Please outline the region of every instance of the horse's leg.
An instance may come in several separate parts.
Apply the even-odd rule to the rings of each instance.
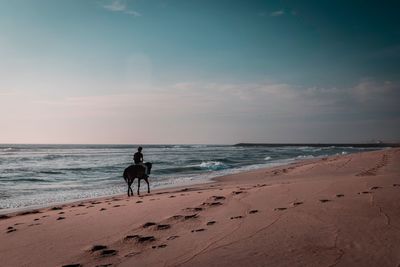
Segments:
[[[144,179],[147,184],[148,188],[148,193],[150,193],[149,183],[148,178],[146,178]]]
[[[133,191],[132,187],[131,187],[134,181],[134,179],[130,179],[129,183],[129,187],[130,195],[133,196],[133,194],[134,196]]]
[[[140,194],[140,180],[142,179],[138,178],[138,189],[137,192],[139,196]]]
[[[128,196],[134,195],[133,194],[133,192],[131,187],[132,183],[133,182],[129,182],[128,185]]]

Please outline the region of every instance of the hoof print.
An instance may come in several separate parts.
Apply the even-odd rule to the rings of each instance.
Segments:
[[[106,208],[101,208],[100,211],[102,211],[106,210]]]
[[[137,240],[139,243],[150,242],[155,241],[155,240],[154,236],[139,236]]]
[[[50,209],[52,210],[62,210],[62,207],[54,207],[52,208]]]
[[[233,216],[235,217],[230,217],[231,221],[233,219],[240,219],[244,217],[242,216]]]
[[[78,263],[73,263],[75,264],[70,264],[62,265],[62,267],[81,267],[82,265]]]
[[[171,228],[172,227],[168,224],[160,224],[158,225],[157,226],[157,230],[163,230]]]
[[[339,198],[344,197],[344,194],[336,194],[336,197]]]
[[[66,218],[61,216],[56,219],[58,220],[64,220]]]
[[[160,248],[164,248],[168,246],[166,244],[162,244],[157,246],[152,246],[153,249]]]
[[[6,231],[8,232],[5,233],[9,233],[17,231],[18,230],[13,228]]]
[[[226,198],[223,196],[212,196],[213,199],[217,201],[218,200],[223,200]]]
[[[188,215],[184,216],[184,218],[185,220],[197,218],[199,216],[196,214],[191,214],[193,215]]]
[[[249,214],[253,214],[258,213],[258,210],[251,210],[250,209]]]
[[[291,204],[294,206],[295,207],[303,204],[303,202],[295,202]]]
[[[278,211],[282,211],[287,209],[288,208],[281,207],[280,208],[276,208],[273,210]]]
[[[139,200],[137,201],[135,202],[137,203],[143,203],[143,201]]]
[[[211,221],[207,222],[207,224],[208,226],[213,225],[217,222],[215,221]]]
[[[104,257],[113,256],[117,254],[117,251],[115,250],[110,249],[107,249],[103,250],[100,252],[100,256]]]
[[[156,225],[156,223],[154,222],[147,222],[141,227],[145,228],[149,228],[148,227]]]
[[[374,186],[369,189],[371,190],[375,190],[383,188],[379,186],[378,186]]]
[[[243,191],[233,191],[232,194],[237,195],[243,193]]]
[[[400,187],[400,184],[393,184],[393,187]]]
[[[93,247],[89,250],[92,252],[98,251],[101,250],[107,249],[107,246],[103,245],[93,245]]]
[[[322,203],[330,202],[332,200],[326,199],[320,199],[319,201]]]
[[[369,194],[372,192],[368,191],[364,191],[357,193],[361,195],[362,194]]]
[[[207,230],[203,228],[199,228],[201,229],[196,229],[191,231],[192,233],[195,232],[201,232]]]

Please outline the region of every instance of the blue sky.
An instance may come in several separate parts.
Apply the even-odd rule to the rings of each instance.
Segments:
[[[135,0],[71,1],[12,1],[0,0],[0,111],[2,115],[0,122],[7,129],[0,134],[0,143],[209,143],[260,142],[362,142],[377,139],[400,141],[398,126],[400,121],[399,95],[400,71],[400,23],[397,12],[400,6],[394,1],[287,1],[141,1]],[[134,124],[143,125],[139,132]]]

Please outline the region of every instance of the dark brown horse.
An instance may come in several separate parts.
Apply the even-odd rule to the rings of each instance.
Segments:
[[[148,175],[145,174],[145,170],[144,166],[140,165],[137,165],[133,164],[128,167],[124,170],[123,177],[127,183],[128,185],[128,196],[132,195],[133,197],[133,191],[131,187],[131,186],[136,178],[138,178],[138,188],[137,192],[139,196],[140,194],[140,180],[144,179],[148,186],[148,193],[150,193],[149,181],[148,180]],[[145,164],[147,167],[147,171],[149,175],[152,167],[152,163],[146,162]]]

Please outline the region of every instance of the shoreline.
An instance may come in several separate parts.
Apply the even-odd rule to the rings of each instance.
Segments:
[[[305,159],[293,160],[293,162],[287,163],[276,163],[276,166],[263,167],[247,170],[242,170],[209,178],[201,182],[197,181],[193,183],[190,183],[182,185],[173,185],[155,189],[153,191],[151,188],[151,193],[155,192],[155,194],[168,190],[179,190],[183,188],[190,187],[198,187],[202,185],[213,183],[217,183],[222,181],[228,178],[233,175],[244,174],[255,172],[262,170],[271,170],[277,168],[282,168],[286,166],[290,166],[296,164],[301,164],[305,163],[318,161],[324,158],[343,156],[341,155],[333,155],[329,156],[324,156]],[[61,202],[56,202],[49,204],[31,206],[15,208],[7,209],[0,209],[0,220],[2,215],[14,216],[19,214],[34,211],[39,211],[54,207],[60,207],[64,206],[103,200],[108,198],[123,197],[127,194],[119,193],[112,195],[106,195],[97,197],[93,197],[78,199],[73,199]],[[132,197],[137,197],[148,195],[143,189],[147,187],[142,184],[142,194],[139,196],[137,195],[137,191],[134,190],[134,196]],[[363,152],[356,152],[351,154],[360,153],[365,153]],[[135,181],[137,185],[137,181],[135,180]]]
[[[224,177],[228,177],[232,175],[240,174],[245,173],[249,173],[265,169],[270,169],[282,167],[287,166],[285,165],[299,164],[311,161],[317,161],[327,156],[321,156],[308,159],[293,160],[293,162],[287,163],[274,163],[278,165],[274,166],[262,167],[253,169],[249,169],[234,171],[231,173],[214,176],[206,179],[202,181],[198,181],[181,185],[176,185],[166,186],[152,190],[150,191],[158,193],[167,190],[176,190],[187,187],[194,187],[217,182]],[[16,208],[4,209],[0,209],[0,216],[5,215],[15,215],[26,212],[40,210],[57,206],[63,206],[83,202],[87,203],[92,201],[101,200],[112,197],[121,197],[126,195],[123,193],[117,193],[119,194],[107,195],[102,196],[68,200],[61,202],[54,202],[49,204],[37,205]],[[148,194],[143,190],[147,187],[142,183],[142,196]],[[134,189],[134,197],[137,197],[137,193]],[[340,155],[333,155],[327,157],[334,157]],[[137,185],[137,180],[135,180],[135,185]],[[357,153],[364,153],[362,152],[354,152]],[[151,183],[150,186],[151,189]]]
[[[0,252],[4,266],[68,266],[97,266],[101,265],[122,266],[228,266],[331,266],[335,265],[350,266],[397,266],[400,261],[399,251],[400,227],[400,148],[381,150],[306,160],[281,166],[247,171],[216,178],[210,183],[156,190],[140,196],[128,197],[124,195],[94,199],[45,208],[24,214],[14,214],[0,219]]]

